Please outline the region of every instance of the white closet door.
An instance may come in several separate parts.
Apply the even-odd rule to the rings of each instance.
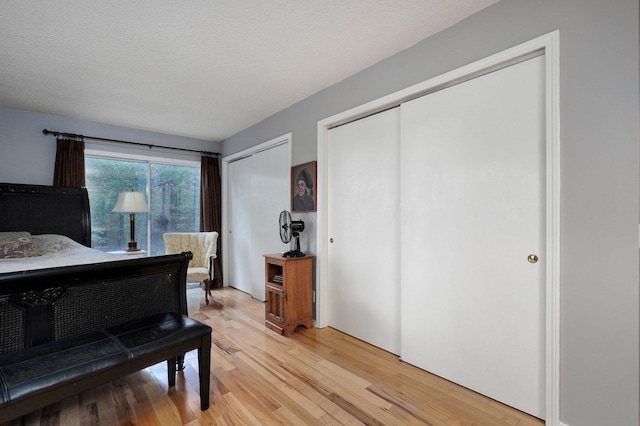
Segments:
[[[280,252],[287,246],[282,244],[279,235],[278,223],[279,215],[282,210],[289,210],[290,202],[290,160],[288,143],[280,143],[229,163],[228,171],[229,193],[229,254],[228,265],[229,275],[228,284],[250,294],[259,301],[265,301],[264,254]]]
[[[399,262],[399,107],[329,130],[328,148],[328,235],[333,240],[328,247],[328,325],[398,355],[400,347],[399,314],[400,281]]]
[[[246,259],[252,257],[252,238],[251,213],[252,209],[251,192],[251,183],[252,161],[250,156],[230,163],[228,168],[229,196],[229,244],[228,281],[229,285],[244,292],[251,293],[252,287],[252,279],[251,268],[247,267]]]
[[[265,301],[265,263],[264,254],[275,253],[283,251],[283,244],[279,236],[279,215],[282,210],[290,210],[290,165],[288,144],[283,144],[252,154],[252,174],[251,193],[252,207],[251,216],[252,257],[246,261],[247,267],[251,269],[251,293],[254,298],[261,301]]]
[[[538,57],[420,98],[402,105],[401,191],[402,203],[402,359],[408,362],[543,419],[545,411],[545,142],[544,57]],[[539,256],[537,264],[527,261],[530,254]]]

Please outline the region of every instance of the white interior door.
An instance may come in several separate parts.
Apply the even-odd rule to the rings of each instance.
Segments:
[[[328,325],[398,355],[400,347],[399,309],[400,285],[399,260],[399,107],[329,130],[328,139],[328,234],[331,239],[328,248]]]
[[[279,215],[282,210],[290,210],[290,165],[288,144],[282,144],[253,154],[252,159],[252,171],[251,200],[252,204],[251,217],[252,256],[250,262],[247,262],[247,267],[251,268],[251,293],[254,298],[261,301],[265,301],[265,263],[264,254],[281,252],[283,245],[279,236]]]
[[[252,287],[251,269],[247,267],[246,259],[252,257],[251,214],[252,209],[251,204],[251,156],[229,163],[228,170],[229,204],[228,208],[229,214],[229,239],[228,284],[233,287],[251,294]]]
[[[545,146],[544,57],[538,57],[403,104],[401,108],[402,288],[401,292],[402,354],[403,360],[541,418],[545,415]],[[530,253],[540,258],[536,264],[528,261]]]
[[[229,194],[228,219],[229,226],[228,271],[228,285],[250,294],[259,301],[265,301],[264,254],[279,252],[285,247],[279,238],[278,223],[279,214],[283,210],[288,210],[290,205],[290,158],[288,138],[283,141],[279,138],[234,161],[228,162],[228,190]]]

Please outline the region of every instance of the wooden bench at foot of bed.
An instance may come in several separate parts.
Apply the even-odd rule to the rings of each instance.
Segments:
[[[198,360],[201,409],[205,410],[209,407],[211,327],[187,317],[186,302],[186,271],[191,253],[180,254],[21,272],[0,275],[0,424],[65,398],[166,360],[169,388],[175,385],[176,365],[181,366],[184,353],[198,349]]]

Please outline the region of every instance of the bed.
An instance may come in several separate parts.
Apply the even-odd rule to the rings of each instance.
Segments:
[[[21,276],[36,274],[41,277],[51,274],[60,274],[64,268],[76,267],[80,270],[92,270],[91,279],[99,280],[104,269],[117,267],[113,262],[126,262],[128,268],[138,264],[141,271],[153,263],[152,258],[110,253],[91,248],[91,220],[87,188],[56,187],[52,186],[9,183],[0,183],[0,282],[4,288],[14,279]]]
[[[27,231],[34,235],[43,234],[57,234],[65,236],[87,247],[91,247],[91,221],[88,194],[86,188],[74,188],[4,183],[0,183],[0,232]]]
[[[162,268],[163,260],[170,261],[169,255],[143,257],[102,252],[91,248],[91,218],[87,188],[60,187],[12,183],[0,183],[0,252],[7,251],[7,246],[16,245],[15,240],[3,245],[2,236],[12,241],[22,233],[37,252],[28,252],[29,248],[23,248],[27,253],[0,257],[0,293],[4,294],[36,282],[38,287],[46,287],[48,282],[54,282],[62,277],[86,283],[108,280],[117,277],[126,281],[128,277],[143,277],[158,273],[171,274]],[[182,314],[188,315],[186,297],[186,273],[178,278],[178,295]]]
[[[74,265],[84,265],[96,263],[130,259],[126,254],[117,255],[90,248],[91,242],[91,224],[88,194],[86,188],[75,188],[2,183],[0,187],[0,274],[50,268],[57,268]]]
[[[176,368],[182,371],[185,352],[197,349],[201,410],[209,407],[209,387],[211,328],[188,317],[186,295],[186,276],[191,253],[143,257],[106,253],[90,248],[90,216],[87,190],[82,188],[58,188],[38,185],[0,184],[0,424],[67,397],[163,361],[167,364],[168,388],[175,387]]]

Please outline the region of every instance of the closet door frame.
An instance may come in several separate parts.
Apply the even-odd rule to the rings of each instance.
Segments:
[[[292,133],[288,133],[267,141],[260,144],[231,155],[221,158],[221,165],[222,203],[222,223],[221,242],[222,258],[223,280],[223,286],[228,286],[229,256],[224,254],[229,253],[229,231],[230,224],[229,217],[230,196],[229,183],[229,164],[234,161],[250,156],[255,153],[283,144],[287,144],[288,148],[288,155],[287,164],[291,165],[292,139]],[[274,218],[274,231],[277,226],[276,218]]]
[[[560,357],[560,324],[559,297],[560,269],[560,131],[559,84],[559,31],[555,31],[463,67],[354,108],[319,121],[317,128],[318,152],[318,188],[328,188],[327,165],[328,129],[400,104],[414,98],[501,67],[536,54],[545,54],[546,143],[546,307],[546,423],[551,425],[559,423]],[[327,194],[319,191],[317,203],[317,225],[318,256],[316,262],[316,327],[327,327],[328,311],[327,301],[328,253],[328,227]]]

